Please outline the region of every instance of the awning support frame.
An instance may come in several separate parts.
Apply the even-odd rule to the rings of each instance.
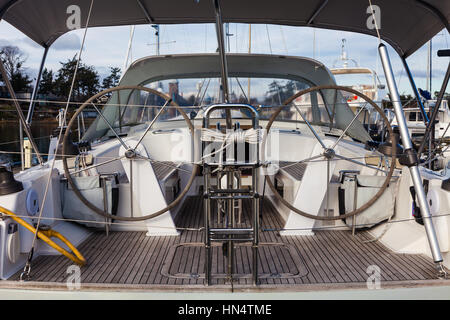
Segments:
[[[225,49],[224,33],[223,26],[222,15],[220,7],[220,0],[212,0],[214,5],[216,21],[216,31],[218,43],[218,48],[220,57],[221,69],[221,87],[222,91],[223,99],[225,103],[230,103],[229,95],[228,76],[228,67]],[[228,107],[225,111],[226,115],[226,125],[227,129],[231,129],[232,126],[231,113]]]
[[[436,264],[439,271],[439,275],[442,276],[445,271],[442,264],[443,260],[433,223],[430,210],[419,169],[419,164],[417,156],[414,150],[401,103],[399,94],[389,56],[385,44],[380,44],[378,48],[388,87],[396,116],[403,145],[409,161],[408,166],[421,210],[422,219],[424,224],[433,259]]]
[[[402,62],[411,85],[413,91],[415,96],[420,110],[423,118],[424,124],[427,125],[429,121],[429,118],[426,112],[419,93],[414,80],[408,64],[407,63],[405,58],[401,57]]]
[[[40,66],[36,80],[36,81],[32,94],[27,115],[26,121],[28,125],[31,125],[33,115],[35,106],[35,101],[38,94],[40,84],[43,70],[46,60],[49,49],[48,45],[47,47],[44,48],[44,50],[43,57],[42,57]]]
[[[443,99],[450,77],[450,62],[449,62],[445,76],[439,94],[435,107],[433,109],[432,115],[426,128],[423,141],[422,141],[418,151],[419,158],[424,149],[426,141],[429,139],[436,120],[440,105]]]

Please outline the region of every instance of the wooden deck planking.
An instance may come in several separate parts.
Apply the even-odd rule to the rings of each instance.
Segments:
[[[128,252],[128,254],[126,258],[124,256],[121,260],[120,258],[120,263],[116,263],[121,267],[117,268],[117,266],[114,268],[116,273],[113,275],[111,280],[111,275],[109,278],[112,283],[120,283],[126,273],[130,268],[130,264],[125,261],[130,261],[135,257],[136,253],[141,246],[145,238],[145,234],[143,233],[137,233],[138,237],[133,245],[129,246],[132,248]]]
[[[386,260],[393,263],[396,267],[397,272],[403,276],[407,279],[413,279],[415,280],[420,279],[424,279],[428,278],[424,275],[422,270],[418,269],[410,259],[409,255],[401,254],[391,254],[389,250],[380,243],[371,242],[365,244],[372,244],[381,255]],[[361,238],[365,239],[365,241],[370,240],[370,238],[363,235],[360,235]],[[411,272],[409,273],[404,273],[405,268],[409,268]]]
[[[380,266],[382,281],[407,281],[435,279],[434,263],[425,256],[394,253],[377,241],[364,243],[373,238],[366,232],[358,232],[354,238],[349,231],[316,231],[314,236],[281,236],[275,231],[262,231],[260,235],[261,243],[271,243],[272,245],[261,245],[259,252],[259,273],[267,276],[261,279],[261,284],[277,287],[285,285],[295,285],[325,283],[364,283],[369,276],[366,272],[368,266],[375,265]],[[196,285],[203,286],[204,278],[167,276],[161,272],[168,264],[170,269],[181,275],[204,274],[205,258],[204,249],[199,245],[186,245],[176,248],[177,255],[171,260],[170,251],[175,245],[203,243],[203,231],[191,230],[184,230],[184,228],[199,228],[203,226],[203,200],[199,197],[187,199],[176,221],[177,227],[181,228],[181,235],[177,237],[147,237],[144,232],[113,232],[107,237],[103,231],[93,233],[79,248],[88,260],[88,265],[82,268],[82,283],[148,284],[179,287]],[[32,263],[32,281],[64,282],[67,277],[66,270],[72,263],[63,256],[40,256]],[[234,284],[251,285],[251,278],[241,276],[251,274],[252,262],[252,253],[251,246],[240,245],[236,247],[234,266],[237,275]],[[281,229],[284,222],[268,200],[263,205],[262,227],[269,229]],[[212,269],[223,275],[227,269],[227,259],[223,257],[221,247],[216,244],[212,248]],[[243,201],[244,222],[249,220],[250,202]],[[213,277],[213,284],[226,284],[228,279]],[[294,276],[302,267],[308,270],[302,278]],[[20,271],[10,279],[18,279]],[[279,247],[279,242],[291,247]],[[280,276],[290,274],[293,276]]]
[[[378,245],[374,243],[369,242],[365,244],[364,240],[371,240],[368,238],[361,238],[359,234],[353,243],[353,246],[363,248],[369,252],[373,253],[374,260],[372,260],[374,265],[378,265],[381,269],[387,271],[392,278],[393,279],[410,280],[414,279],[414,275],[412,274],[414,270],[410,269],[408,273],[402,273],[402,264],[400,260],[400,265],[396,258],[392,259],[389,254],[386,254],[387,251],[382,248]],[[358,241],[357,245],[355,241]],[[407,264],[405,267],[408,268]]]
[[[357,272],[360,277],[359,281],[364,281],[364,274],[368,275],[366,272],[368,266],[372,264],[370,260],[366,259],[366,257],[356,250],[355,250],[345,241],[346,246],[340,248],[341,253],[344,257],[348,263],[350,263]],[[326,232],[325,235],[328,241],[339,243],[339,242],[343,242],[341,238],[336,235],[332,232]],[[388,279],[383,279],[386,280]]]
[[[114,265],[116,261],[120,259],[120,257],[127,248],[131,246],[126,243],[132,243],[132,234],[127,234],[122,238],[118,238],[115,243],[115,245],[113,249],[113,253],[109,255],[109,256],[106,260],[106,262],[101,265],[93,281],[98,283],[104,282],[105,278],[108,276],[111,269],[110,265]]]
[[[182,253],[182,258],[178,266],[178,271],[181,273],[186,273],[192,269],[193,260],[193,256],[191,255],[191,251],[192,247],[189,246],[184,248],[181,250],[186,251],[183,255]],[[199,201],[196,201],[189,211],[189,221],[188,226],[195,225],[195,219],[199,214],[195,214],[199,208]],[[185,243],[195,242],[194,236],[194,232],[188,230],[183,234],[187,235],[181,239],[179,239]],[[176,285],[185,284],[189,284],[190,279],[177,279],[175,283]]]
[[[133,248],[139,246],[140,243],[143,237],[141,233],[134,233],[133,237],[129,240],[131,240],[131,244],[125,247],[127,248],[122,252],[120,257],[117,261],[112,269],[106,276],[103,281],[106,283],[108,283],[112,282],[115,277],[119,272],[121,266],[125,265],[125,263],[128,259],[133,250]]]
[[[281,255],[272,255],[273,259],[277,259],[278,260],[273,262],[278,266],[283,265],[287,265],[289,268],[289,272],[294,273],[295,271],[289,263],[291,259],[285,254],[285,250],[280,250]],[[276,216],[277,215],[269,214],[264,216],[267,218],[269,224],[278,228],[281,228],[281,224],[278,223],[275,218]],[[274,232],[264,232],[266,233],[268,237],[267,242],[283,242],[278,238]],[[282,282],[291,284],[295,284],[295,279],[289,279],[291,278],[287,279],[283,279]],[[281,272],[281,269],[280,271],[277,272]]]
[[[348,260],[344,248],[335,246],[329,246],[330,241],[327,238],[327,232],[323,232],[320,237],[314,237],[320,244],[318,245],[327,250],[327,254],[329,257],[333,257],[336,259],[332,259],[332,262],[335,266],[336,270],[343,270],[350,281],[351,282],[355,282],[364,281],[367,277],[367,275],[363,275],[355,269],[355,264],[352,263],[352,260]],[[339,272],[342,273],[342,271]]]
[[[195,259],[195,252],[198,251],[196,247],[189,247],[188,252],[189,256],[188,263],[185,267],[184,272],[188,272],[189,271],[193,273],[203,273],[204,271],[198,272],[198,265],[201,259]],[[192,211],[190,212],[193,217],[193,225],[200,226],[201,223],[200,218],[202,215],[202,210],[201,201],[195,201],[196,205]],[[201,237],[204,232],[199,232],[189,231],[190,235],[189,242],[194,243],[201,242]],[[183,284],[196,284],[198,279],[190,279],[185,281],[184,279]],[[193,267],[195,263],[197,263],[197,267]],[[198,212],[201,214],[194,214]]]
[[[202,248],[195,248],[195,254],[194,256],[199,258],[194,260],[195,267],[193,268],[193,272],[198,274],[203,273],[204,273],[204,264],[200,268],[200,262],[205,260],[200,258],[203,253],[204,255],[204,249]],[[198,209],[199,214],[195,215],[197,218],[196,223],[197,227],[201,225],[201,219],[203,212],[202,208],[201,201],[197,201],[198,205],[197,211]],[[195,232],[194,235],[194,241],[192,242],[197,242],[202,243],[203,241],[203,232]],[[191,279],[189,284],[199,284],[201,280],[197,279]]]
[[[91,271],[82,281],[90,283],[91,282],[95,283],[97,279],[96,276],[97,274],[101,275],[99,272],[102,267],[105,271],[109,266],[107,260],[108,256],[114,255],[117,252],[116,247],[118,243],[120,243],[119,239],[123,239],[128,235],[125,233],[110,233],[107,237],[103,238],[101,243],[100,243],[96,252],[97,256],[94,256],[93,263],[89,263],[88,267]],[[109,238],[108,240],[104,238]]]

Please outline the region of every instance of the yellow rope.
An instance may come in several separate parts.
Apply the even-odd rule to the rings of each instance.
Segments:
[[[84,266],[86,264],[86,260],[78,250],[62,235],[58,232],[50,229],[50,230],[41,231],[37,230],[37,236],[51,247],[53,248],[80,266]],[[5,208],[0,206],[0,212],[8,216],[16,222],[24,227],[33,233],[36,233],[36,229],[26,221],[18,217],[17,215]],[[68,251],[57,244],[51,239],[53,237],[58,238],[72,250],[73,254]]]

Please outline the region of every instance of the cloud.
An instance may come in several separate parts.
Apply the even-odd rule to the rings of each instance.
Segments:
[[[12,45],[12,43],[10,41],[2,39],[0,39],[0,47],[2,47]]]
[[[415,69],[411,71],[413,75],[414,78],[427,78],[428,76],[427,70],[423,69]],[[432,77],[438,79],[444,77],[445,74],[445,70],[439,69],[433,69],[432,73]],[[406,73],[402,70],[400,70],[396,72],[395,76],[398,77],[402,76],[406,76]]]
[[[20,40],[20,41],[29,46],[33,48],[42,48],[42,46],[37,43],[29,38],[27,37],[25,37]]]
[[[57,40],[56,41],[51,47],[53,49],[58,51],[75,50],[79,49],[81,44],[80,39],[77,35],[73,33],[69,33],[64,35]]]
[[[345,37],[348,57],[357,61],[359,65],[377,70],[382,81],[385,82],[383,70],[377,52],[378,40],[372,36],[348,32],[308,28],[258,24],[254,24],[251,29],[252,35],[251,52],[256,53],[268,53],[312,57],[315,46],[315,58],[330,68],[341,53],[341,40]],[[127,51],[130,34],[130,26],[109,27],[89,28],[82,56],[83,63],[94,66],[102,79],[109,74],[109,66],[122,67]],[[190,25],[161,25],[160,36],[161,54],[215,52],[217,48],[217,40],[214,24],[194,24]],[[3,20],[0,24],[0,45],[18,45],[29,57],[26,63],[30,74],[35,75],[41,60],[43,49]],[[60,69],[60,62],[73,57],[79,50],[84,30],[78,30],[64,35],[53,44],[47,58],[46,67],[55,70]],[[154,54],[156,39],[154,29],[147,25],[136,26],[131,53],[132,60]],[[449,40],[447,31],[433,38],[433,89],[438,87],[442,81],[443,75],[447,67],[448,58],[436,58],[436,50],[448,47]],[[230,52],[246,53],[249,49],[249,26],[245,24],[230,24],[230,33],[234,35],[229,37]],[[427,59],[427,46],[425,45],[407,60],[418,86],[425,87]],[[388,46],[389,53],[400,91],[412,91],[401,61],[397,54]],[[194,84],[187,86],[184,91],[195,91]]]

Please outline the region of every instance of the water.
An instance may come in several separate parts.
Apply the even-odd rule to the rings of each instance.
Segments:
[[[14,165],[20,165],[21,158],[20,155],[19,122],[17,121],[0,121],[0,159],[10,161],[14,163]],[[50,138],[53,131],[59,124],[55,121],[48,120],[46,121],[33,121],[31,127],[31,131],[40,152],[43,153],[42,157],[46,160],[49,146]],[[25,133],[23,137],[26,137]]]

